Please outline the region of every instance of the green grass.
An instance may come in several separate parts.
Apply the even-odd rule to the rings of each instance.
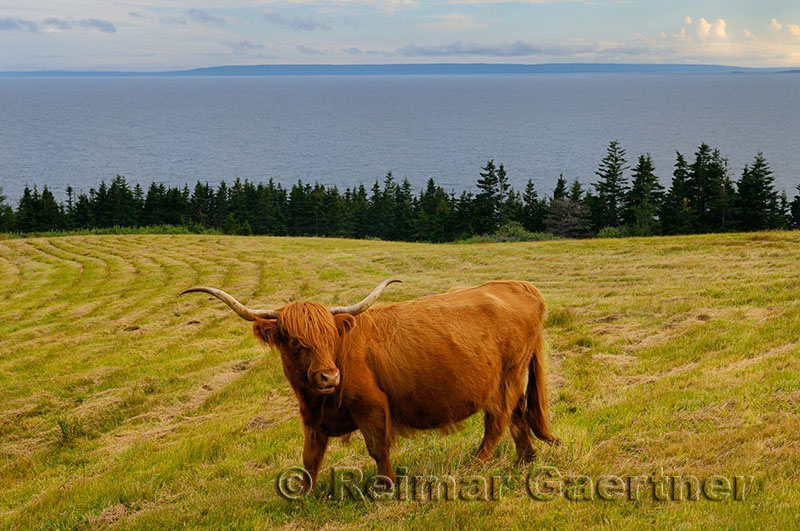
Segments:
[[[800,517],[800,231],[680,237],[454,245],[409,244],[369,241],[181,235],[94,235],[0,241],[0,528],[288,527],[493,528],[799,528]],[[384,278],[397,276],[405,281],[386,290],[382,302],[400,301],[500,278],[528,279],[540,288],[549,303],[548,360],[554,430],[564,446],[543,446],[531,467],[514,465],[513,444],[506,433],[494,458],[481,468],[470,459],[482,436],[482,418],[474,416],[454,435],[429,432],[397,441],[393,449],[393,465],[408,467],[410,475],[511,475],[508,492],[498,501],[339,501],[326,498],[331,466],[376,469],[359,434],[347,445],[334,441],[323,465],[320,489],[301,502],[288,502],[276,494],[275,481],[281,470],[301,463],[302,433],[292,392],[283,377],[278,357],[255,343],[249,326],[221,304],[200,296],[177,297],[179,290],[197,284],[220,286],[253,306],[274,306],[304,298],[337,305],[359,300]],[[752,476],[742,501],[657,501],[648,487],[637,501],[534,501],[525,493],[526,472],[536,466],[555,466],[564,477],[642,476],[661,467],[667,475]]]

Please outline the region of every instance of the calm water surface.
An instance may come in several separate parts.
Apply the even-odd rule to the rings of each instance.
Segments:
[[[729,160],[734,179],[758,151],[763,151],[775,172],[777,186],[793,195],[800,178],[800,76],[772,74],[564,74],[558,75],[436,76],[353,76],[221,78],[100,78],[0,79],[0,184],[14,205],[25,184],[49,185],[61,198],[68,184],[84,192],[119,173],[142,185],[156,181],[178,186],[198,180],[216,183],[238,177],[291,184],[299,179],[343,188],[363,183],[369,186],[391,170],[398,179],[408,178],[417,189],[431,176],[450,190],[473,189],[480,168],[490,157],[505,164],[512,184],[520,190],[531,177],[541,192],[550,193],[560,172],[589,184],[610,140],[619,139],[632,160],[641,153],[652,152],[659,176],[668,184],[677,149],[690,157],[702,140],[719,148]]]

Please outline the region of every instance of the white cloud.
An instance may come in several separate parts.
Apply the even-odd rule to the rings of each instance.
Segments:
[[[800,36],[800,26],[796,25],[788,24],[787,26],[789,30],[792,34],[796,36]]]
[[[451,14],[433,15],[425,17],[433,21],[420,24],[419,27],[427,30],[436,31],[467,31],[485,27],[486,23],[480,23],[475,20],[475,16],[471,15],[456,13]]]
[[[783,26],[778,22],[776,18],[772,18],[771,23],[771,28],[777,31],[781,30]]]

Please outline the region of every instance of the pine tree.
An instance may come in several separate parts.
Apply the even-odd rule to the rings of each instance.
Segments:
[[[13,210],[10,205],[4,204],[7,198],[2,192],[2,187],[0,187],[0,233],[3,233],[12,231],[15,223]]]
[[[547,207],[545,199],[540,200],[534,186],[532,180],[528,180],[522,197],[523,203],[523,207],[521,223],[526,230],[533,232],[542,232],[544,229],[544,218],[546,214]]]
[[[631,187],[625,196],[624,205],[624,221],[631,229],[631,234],[642,236],[654,235],[660,233],[659,214],[664,197],[664,189],[655,174],[655,169],[650,153],[639,157],[636,166],[633,170]]]
[[[800,185],[797,185],[797,194],[791,202],[789,206],[790,215],[791,221],[790,227],[796,229],[800,229]]]
[[[623,204],[627,189],[627,183],[623,173],[628,168],[625,156],[625,150],[621,148],[618,141],[611,141],[607,149],[606,156],[601,160],[599,168],[595,173],[600,179],[592,185],[595,187],[597,200],[594,204],[597,211],[592,213],[592,217],[595,221],[597,230],[603,227],[619,227],[623,222]]]
[[[19,232],[32,232],[37,230],[37,214],[39,200],[39,196],[35,186],[33,191],[26,185],[24,189],[23,194],[19,201],[15,216],[15,230]]]
[[[577,203],[581,202],[583,199],[583,191],[581,183],[576,178],[570,188],[569,192],[567,193],[566,198],[570,201]]]
[[[88,196],[84,193],[80,193],[77,198],[72,219],[73,228],[91,228],[95,227],[93,216],[93,209]]]
[[[692,222],[691,233],[721,232],[729,230],[735,226],[735,191],[729,177],[728,172],[727,160],[723,158],[717,149],[712,150],[707,144],[702,143],[695,154],[695,160],[691,165],[687,182],[688,186],[688,196],[692,211]]]
[[[452,209],[447,193],[430,178],[427,182],[426,188],[421,193],[418,201],[417,230],[417,239],[424,241],[441,242],[451,239],[451,225]]]
[[[38,207],[38,225],[36,230],[41,231],[54,231],[63,229],[62,220],[62,211],[49,188],[45,185],[43,189]]]
[[[401,185],[394,188],[394,206],[393,213],[394,239],[405,241],[413,241],[415,238],[415,212],[417,207],[410,182],[405,178]]]
[[[690,234],[693,224],[693,204],[690,198],[689,166],[682,154],[678,151],[671,186],[662,203],[660,214],[663,234]]]
[[[361,183],[354,192],[352,205],[353,225],[353,236],[356,238],[364,238],[370,235],[371,224],[370,221],[370,204],[365,186]]]
[[[503,189],[507,184],[504,168],[502,171],[504,182],[499,181],[498,173],[493,160],[489,160],[486,166],[482,168],[477,184],[479,191],[475,197],[475,216],[474,225],[477,232],[483,234],[490,234],[496,231],[502,220],[502,208],[505,191]]]
[[[553,192],[552,196],[552,200],[565,199],[567,198],[567,182],[563,175],[564,174],[560,174]]]
[[[583,203],[575,202],[563,197],[562,199],[554,199],[549,203],[547,214],[544,221],[546,230],[551,233],[557,236],[569,238],[581,238],[588,237],[591,233],[591,226],[588,209]]]
[[[741,178],[737,183],[737,202],[739,222],[738,228],[745,231],[753,231],[779,227],[783,224],[778,208],[778,195],[774,188],[774,180],[772,172],[762,153],[758,152],[751,166],[745,165]]]

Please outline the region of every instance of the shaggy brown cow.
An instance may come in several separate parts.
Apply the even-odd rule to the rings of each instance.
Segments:
[[[245,319],[252,321],[255,335],[280,353],[284,372],[297,397],[305,431],[303,462],[308,474],[303,487],[311,489],[330,438],[361,430],[370,455],[375,458],[383,486],[390,487],[395,481],[389,455],[393,435],[412,430],[447,428],[484,409],[485,434],[475,457],[482,463],[492,455],[508,422],[519,460],[529,460],[535,453],[528,430],[544,441],[558,443],[550,432],[544,364],[543,327],[545,303],[538,289],[523,281],[499,281],[367,310],[388,284],[399,281],[392,278],[381,283],[365,300],[353,306],[328,308],[315,302],[294,302],[275,310],[250,310],[222,290],[203,287],[190,288],[182,292],[206,292],[220,299]]]

